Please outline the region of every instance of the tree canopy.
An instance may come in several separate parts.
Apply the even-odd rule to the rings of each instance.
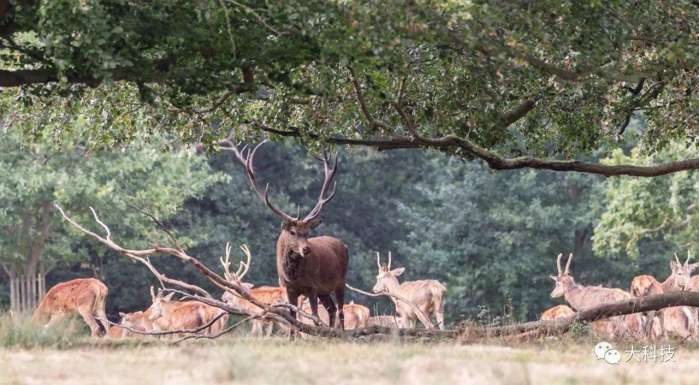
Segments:
[[[657,165],[611,165],[594,162],[594,153],[608,154],[632,141],[646,154],[664,148],[672,140],[687,143],[694,139],[699,101],[696,94],[699,8],[692,0],[656,3],[580,1],[422,1],[356,2],[290,1],[269,2],[224,0],[216,2],[163,1],[148,2],[67,0],[55,2],[4,2],[0,9],[0,42],[2,49],[0,87],[21,87],[22,92],[4,88],[28,102],[52,103],[50,96],[84,92],[89,87],[124,93],[121,115],[133,114],[135,100],[148,107],[134,111],[161,123],[156,130],[174,132],[184,140],[213,143],[237,127],[239,135],[267,134],[297,137],[303,144],[332,143],[373,146],[380,149],[431,148],[469,159],[483,159],[493,169],[535,168],[614,175],[656,176],[699,167],[699,159],[687,158]],[[137,126],[123,124],[118,129],[103,127],[90,143],[132,138]],[[631,130],[628,125],[638,117],[648,123],[643,129]],[[41,128],[52,132],[58,128],[47,124]]]

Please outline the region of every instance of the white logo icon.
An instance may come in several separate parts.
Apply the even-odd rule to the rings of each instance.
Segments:
[[[597,359],[603,359],[609,364],[618,364],[621,360],[621,356],[619,352],[609,343],[605,341],[601,341],[594,348],[594,353]]]

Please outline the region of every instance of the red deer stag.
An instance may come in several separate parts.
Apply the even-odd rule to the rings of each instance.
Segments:
[[[377,281],[372,290],[376,293],[388,293],[401,298],[391,297],[398,315],[399,325],[403,327],[414,327],[415,320],[419,319],[426,328],[431,328],[431,322],[416,311],[415,306],[428,318],[433,313],[440,329],[444,330],[444,298],[447,288],[437,280],[422,280],[399,283],[398,278],[405,270],[403,267],[391,270],[391,252],[388,253],[388,265],[382,265],[380,261],[380,255],[377,251],[377,262],[378,270]],[[414,307],[407,303],[402,300],[410,302]]]
[[[652,338],[663,336],[673,335],[686,338],[693,334],[697,323],[695,311],[688,307],[679,307],[662,308],[657,318],[655,311],[647,312],[644,327],[645,334]],[[645,275],[633,277],[631,284],[631,294],[636,297],[660,294],[675,291],[691,290],[691,274],[698,264],[689,264],[689,254],[683,265],[675,253],[674,258],[670,263],[671,275],[660,284],[653,276]]]
[[[570,264],[574,255],[571,253],[568,259],[564,270],[561,269],[561,261],[562,253],[557,256],[557,265],[558,275],[549,277],[555,281],[555,286],[551,294],[552,298],[564,297],[570,306],[576,311],[582,311],[599,306],[603,304],[613,303],[632,298],[630,294],[621,289],[596,286],[584,286],[576,283],[569,272]],[[605,335],[610,338],[617,338],[626,335],[629,331],[626,325],[633,324],[640,324],[639,315],[633,314],[626,316],[613,317],[606,320],[593,321],[592,326],[596,333]]]
[[[253,164],[255,154],[264,141],[251,150],[239,150],[233,146],[229,148],[244,166],[250,183],[259,197],[283,222],[276,246],[277,271],[280,285],[286,289],[289,303],[297,304],[300,295],[308,297],[313,315],[318,317],[318,299],[330,314],[330,324],[334,326],[336,310],[339,316],[341,326],[344,326],[344,315],[343,311],[346,276],[349,258],[347,246],[339,239],[329,236],[310,237],[310,232],[321,223],[319,216],[325,205],[334,197],[336,184],[332,183],[337,171],[337,159],[333,162],[324,154],[321,159],[324,170],[324,179],[317,202],[312,210],[303,218],[291,216],[275,206],[270,201],[267,188],[263,189],[258,186]],[[292,310],[292,316],[296,317],[296,312]],[[330,295],[335,295],[335,303]]]
[[[84,320],[90,328],[92,337],[100,335],[100,323],[96,320],[107,320],[105,310],[106,298],[108,294],[108,289],[105,284],[94,278],[82,278],[60,283],[50,288],[35,311],[32,319],[35,324],[44,323],[47,328],[69,315],[77,312]],[[101,327],[107,332],[107,325],[105,324]]]
[[[286,302],[286,290],[282,287],[274,287],[268,286],[254,287],[249,283],[243,283],[242,279],[247,273],[249,269],[251,258],[251,253],[246,245],[242,245],[241,249],[246,256],[247,262],[240,261],[238,270],[233,273],[230,270],[230,247],[227,243],[225,259],[221,256],[220,261],[224,270],[224,276],[228,281],[235,282],[240,282],[241,286],[248,291],[249,294],[259,302],[269,305],[273,305]],[[257,306],[241,297],[237,294],[227,290],[222,296],[222,300],[240,312],[251,315],[255,315],[262,314],[263,310]],[[265,337],[271,335],[276,322],[271,320],[259,319],[253,319],[251,322],[252,326],[251,335],[259,335],[264,332]],[[289,328],[279,322],[280,329],[285,330]]]

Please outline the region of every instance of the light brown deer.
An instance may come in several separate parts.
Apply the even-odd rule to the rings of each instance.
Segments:
[[[398,278],[405,271],[403,267],[391,270],[391,252],[388,253],[388,264],[382,265],[380,261],[380,255],[377,251],[377,259],[378,273],[373,291],[377,293],[388,293],[402,298],[391,297],[398,315],[399,326],[413,328],[417,318],[427,328],[431,328],[431,321],[423,318],[422,314],[428,317],[434,314],[440,329],[444,330],[444,298],[447,288],[437,280],[421,280],[399,283]],[[402,299],[406,300],[415,306],[406,303]],[[415,308],[416,306],[422,313],[417,312]]]
[[[691,274],[698,264],[689,264],[690,258],[689,254],[683,265],[675,253],[674,260],[670,260],[671,275],[660,284],[653,276],[645,275],[633,277],[631,284],[631,294],[636,297],[660,294],[675,291],[691,290]],[[658,333],[653,328],[660,328],[662,336],[672,335],[686,338],[693,333],[697,323],[695,311],[687,307],[672,307],[663,309],[658,312],[650,311],[646,313],[644,324],[645,335],[652,338],[658,338]]]
[[[575,311],[582,311],[605,304],[613,303],[633,298],[630,294],[623,290],[615,288],[609,288],[598,286],[585,286],[577,284],[569,272],[570,264],[574,255],[571,253],[568,259],[564,270],[561,269],[561,261],[562,253],[557,256],[557,265],[558,275],[549,277],[555,281],[555,286],[551,294],[552,298],[564,297],[566,301]],[[626,316],[618,316],[603,320],[595,321],[592,326],[594,331],[598,334],[602,334],[609,338],[617,338],[622,337],[628,333]],[[637,318],[641,316],[632,313],[631,318]]]
[[[91,336],[95,337],[100,334],[100,323],[96,319],[107,320],[105,310],[106,298],[108,294],[108,288],[104,283],[94,278],[80,278],[58,284],[50,288],[35,311],[32,320],[35,324],[44,324],[48,328],[71,314],[78,313],[88,325],[91,331]],[[102,326],[106,334],[107,330],[106,324]]]
[[[367,321],[367,326],[378,326],[391,328],[395,329],[399,329],[398,320],[396,316],[388,315],[380,315],[378,316],[371,316]]]
[[[178,301],[172,299],[174,293],[165,296],[161,290],[155,295],[151,286],[152,305],[145,311],[147,320],[152,322],[152,331],[159,332],[196,329],[204,326],[212,322],[215,317],[221,314],[222,310],[212,306],[196,301]],[[226,314],[201,333],[203,334],[213,335],[222,329],[227,321]],[[224,317],[226,320],[222,321]]]
[[[565,305],[557,305],[544,311],[541,316],[539,320],[545,321],[549,321],[563,318],[567,318],[575,315],[575,311],[574,311],[569,307]]]
[[[335,324],[336,311],[340,320],[340,325],[344,327],[344,315],[343,311],[346,276],[349,258],[348,248],[340,239],[329,236],[310,237],[311,231],[321,223],[320,214],[325,205],[335,196],[335,185],[333,181],[337,171],[337,159],[332,163],[325,154],[321,159],[324,171],[324,179],[317,202],[312,210],[303,218],[291,216],[275,206],[270,201],[267,188],[263,189],[258,185],[253,167],[254,154],[266,142],[262,142],[251,151],[244,149],[240,152],[236,147],[227,148],[234,152],[237,158],[245,167],[249,181],[259,197],[283,222],[276,246],[277,269],[280,286],[286,288],[289,303],[296,304],[300,295],[309,297],[312,314],[318,317],[318,299],[330,314],[330,325]],[[291,316],[297,316],[293,310]],[[335,301],[331,298],[334,293]]]
[[[369,308],[360,304],[355,304],[352,300],[349,304],[345,304],[343,308],[345,319],[344,329],[351,330],[366,327],[370,314]],[[324,325],[335,326],[329,324],[329,316],[327,312],[323,307],[318,309],[319,318]],[[310,313],[310,305],[307,299],[304,297],[302,301],[301,310],[306,313]],[[312,320],[306,317],[301,316],[300,319],[303,323],[312,324]]]
[[[247,273],[249,269],[251,260],[251,254],[249,249],[246,245],[242,245],[241,249],[247,258],[247,262],[240,261],[238,269],[235,273],[230,271],[230,245],[227,245],[225,258],[221,256],[220,261],[224,270],[224,276],[228,281],[237,282],[254,298],[258,301],[267,305],[274,305],[282,303],[286,303],[286,290],[282,287],[263,286],[254,288],[252,283],[243,283],[242,279]],[[227,290],[222,296],[222,300],[240,312],[250,315],[257,315],[262,314],[263,310],[247,300],[242,298],[236,293]],[[275,324],[279,325],[280,330],[288,331],[288,327],[282,324],[271,320],[259,319],[253,319],[251,322],[251,335],[260,335],[271,336]]]
[[[149,313],[142,311],[135,311],[137,312],[126,313],[120,312],[120,325],[142,332],[152,332],[154,329],[153,322],[148,319]],[[121,330],[121,337],[127,337],[134,336],[139,337],[144,335],[136,333],[124,328],[121,328],[117,326],[113,326],[110,330],[115,329]]]

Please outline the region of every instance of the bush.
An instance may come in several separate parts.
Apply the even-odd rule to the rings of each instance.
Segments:
[[[0,316],[0,347],[10,347],[27,348],[46,347],[65,348],[74,346],[80,338],[90,334],[86,329],[86,325],[80,320],[74,318],[70,318],[58,323],[47,329],[33,324],[30,317],[25,315],[12,316],[8,313]]]

